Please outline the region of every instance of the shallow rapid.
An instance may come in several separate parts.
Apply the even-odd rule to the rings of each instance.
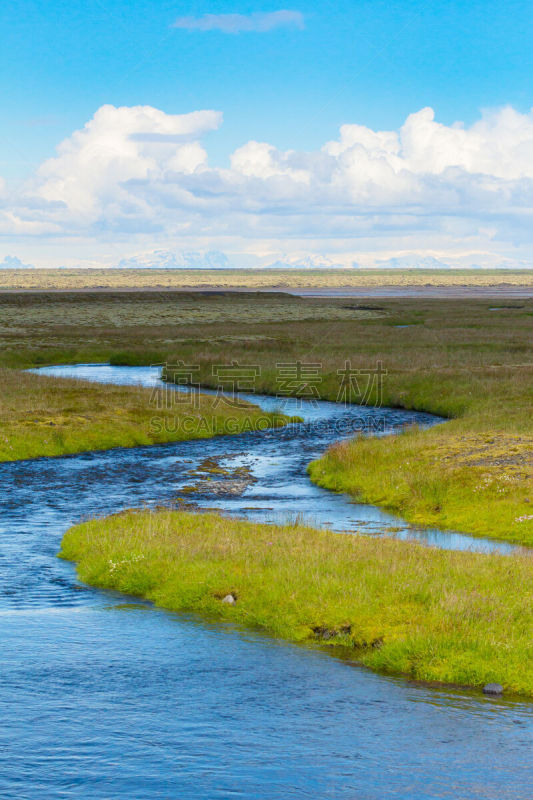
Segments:
[[[483,698],[476,692],[431,688],[373,674],[312,648],[298,647],[225,625],[214,626],[193,617],[171,614],[121,596],[78,585],[73,566],[55,558],[63,532],[76,521],[134,506],[183,505],[214,508],[255,519],[281,520],[299,513],[309,522],[346,532],[355,531],[415,538],[442,547],[511,550],[510,546],[437,531],[415,529],[385,513],[315,487],[306,477],[305,466],[331,443],[359,425],[384,433],[411,423],[429,425],[438,421],[428,415],[385,409],[341,408],[332,403],[299,404],[291,400],[282,410],[302,415],[307,422],[286,429],[154,446],[0,464],[0,639],[2,643],[0,695],[0,798],[111,798],[115,799],[292,798],[480,798],[521,800],[530,797],[533,705],[522,701]],[[41,372],[109,382],[153,385],[159,381],[157,369],[87,366],[47,368]],[[254,396],[252,400],[266,409],[280,405],[274,398]]]

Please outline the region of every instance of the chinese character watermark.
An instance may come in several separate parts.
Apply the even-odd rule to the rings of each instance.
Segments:
[[[179,361],[175,364],[164,364],[152,365],[162,367],[162,378],[164,385],[159,384],[153,387],[149,404],[160,410],[186,405],[198,409],[200,402],[200,382],[193,380],[198,374],[200,369],[199,365],[186,365],[183,361]]]
[[[212,408],[217,408],[221,402],[231,407],[242,407],[246,405],[238,396],[242,393],[251,393],[255,392],[256,384],[256,379],[261,375],[261,368],[257,365],[241,365],[234,360],[231,364],[221,365],[213,365],[212,370],[212,374],[218,380],[216,397]]]
[[[346,360],[343,369],[336,370],[341,379],[337,395],[336,402],[346,405],[357,403],[363,405],[371,404],[376,407],[381,407],[383,402],[383,379],[387,372],[383,368],[382,361],[377,361],[375,368],[352,368],[350,360]]]
[[[278,385],[277,392],[277,396],[286,398],[291,397],[295,397],[300,405],[302,401],[307,400],[314,406],[320,398],[318,387],[322,381],[322,376],[319,374],[322,368],[322,364],[318,362],[309,362],[296,361],[292,362],[280,362],[276,364],[278,374],[276,381]]]

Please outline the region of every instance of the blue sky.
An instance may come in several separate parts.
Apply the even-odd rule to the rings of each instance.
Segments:
[[[524,112],[533,105],[532,59],[533,9],[532,2],[454,1],[437,2],[360,0],[318,3],[300,2],[292,6],[303,14],[305,28],[283,27],[265,33],[190,32],[170,27],[176,18],[187,15],[264,12],[277,8],[270,3],[200,2],[160,2],[152,0],[36,0],[32,2],[4,0],[1,12],[2,36],[2,162],[11,172],[22,173],[52,154],[57,142],[85,123],[99,106],[109,102],[115,106],[149,104],[175,115],[205,107],[224,111],[224,127],[209,148],[212,162],[222,164],[230,151],[249,139],[266,140],[280,148],[313,149],[334,135],[341,124],[353,121],[374,128],[395,128],[414,110],[430,105],[443,123],[474,120],[482,108],[509,104]]]
[[[2,78],[0,173],[9,189],[18,187],[38,171],[40,163],[54,156],[58,144],[84,126],[102,106],[150,106],[172,116],[209,108],[223,113],[223,125],[201,134],[211,168],[229,168],[231,153],[251,140],[267,142],[279,151],[320,151],[326,142],[338,139],[340,126],[355,124],[374,130],[398,131],[408,116],[430,106],[440,124],[450,127],[459,120],[467,128],[478,121],[483,111],[509,106],[526,116],[533,105],[532,59],[533,3],[520,1],[446,2],[360,0],[314,3],[302,1],[287,6],[261,2],[173,2],[153,0],[4,0],[0,11]],[[227,32],[227,14],[241,14],[241,32]],[[201,20],[207,15],[222,15],[207,31]],[[288,12],[270,26],[268,15]],[[326,238],[333,237],[335,226],[324,233]],[[17,252],[18,237],[8,251]],[[277,235],[267,229],[265,238]]]

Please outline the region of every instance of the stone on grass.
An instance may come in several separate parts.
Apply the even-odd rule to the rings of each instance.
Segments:
[[[483,693],[491,695],[503,695],[503,688],[500,684],[496,683],[487,683],[483,688]]]
[[[222,600],[222,602],[227,604],[234,605],[236,602],[236,598],[231,594],[227,594]]]

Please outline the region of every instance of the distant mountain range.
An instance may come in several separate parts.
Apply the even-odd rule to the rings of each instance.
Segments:
[[[356,261],[346,264],[324,255],[316,254],[301,256],[282,255],[275,261],[269,263],[255,255],[230,255],[218,250],[186,250],[180,251],[156,250],[121,259],[117,264],[107,268],[125,269],[254,269],[261,270],[274,269],[279,270],[348,269],[423,269],[427,270],[474,269],[488,268],[488,265],[457,263],[448,263],[432,256],[405,255],[376,261],[371,267],[363,266]],[[24,262],[16,256],[8,255],[0,262],[0,269],[37,269],[34,265]],[[503,262],[489,266],[493,269],[529,269],[530,264]],[[84,268],[70,265],[69,269]],[[106,268],[95,264],[93,268]]]
[[[216,250],[203,252],[194,250],[175,252],[162,250],[135,256],[122,260],[117,264],[117,268],[124,269],[138,269],[151,268],[155,269],[204,268],[227,268],[231,266],[225,253]]]
[[[35,269],[34,265],[24,263],[17,257],[8,255],[4,257],[3,261],[0,262],[0,269]]]
[[[410,256],[402,256],[400,257],[394,257],[389,259],[377,261],[374,265],[375,268],[383,269],[396,268],[405,269],[409,268],[432,269],[448,269],[453,268],[453,266],[431,256],[424,257]]]

